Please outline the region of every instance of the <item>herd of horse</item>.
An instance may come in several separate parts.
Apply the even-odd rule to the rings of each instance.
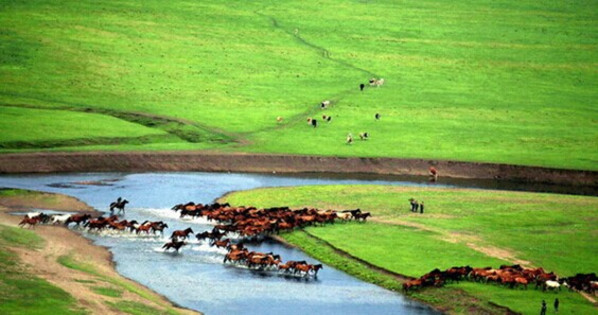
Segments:
[[[254,238],[284,231],[289,231],[307,226],[314,226],[328,224],[333,224],[336,220],[347,221],[353,220],[361,222],[364,222],[372,215],[368,212],[363,212],[359,209],[338,211],[330,210],[322,210],[305,208],[297,210],[292,210],[287,207],[277,207],[260,209],[253,207],[231,207],[228,203],[222,204],[216,203],[207,205],[190,203],[176,205],[171,209],[175,211],[180,211],[180,217],[205,218],[209,221],[215,221],[219,223],[214,229],[223,232],[233,232],[238,233],[241,237]]]
[[[272,253],[264,253],[252,251],[244,247],[243,242],[247,240],[258,240],[272,234],[310,226],[329,224],[339,221],[345,222],[352,220],[364,222],[371,216],[369,212],[363,212],[359,209],[341,211],[310,209],[291,210],[287,207],[280,207],[261,209],[253,207],[233,207],[227,203],[223,204],[217,203],[203,205],[191,202],[171,207],[175,211],[180,211],[180,218],[188,217],[195,218],[205,217],[209,221],[214,221],[218,223],[209,231],[204,231],[193,236],[199,241],[208,241],[210,246],[227,249],[227,253],[222,262],[245,266],[250,269],[269,270],[277,269],[281,274],[305,277],[316,277],[319,270],[323,268],[321,264],[310,264],[305,261],[288,261],[283,263],[279,255]],[[84,228],[91,232],[98,232],[108,230],[150,235],[163,234],[168,225],[162,221],[145,221],[140,223],[136,220],[119,220],[118,214],[107,217],[101,216],[94,218],[89,214],[56,214],[50,215],[39,212],[27,213],[19,225],[23,226],[28,225],[32,227],[40,223],[80,227]],[[167,251],[171,249],[177,252],[184,246],[188,244],[187,239],[195,234],[191,227],[183,230],[176,230],[172,232],[169,242],[165,243],[161,248]],[[230,238],[221,239],[229,233],[237,233],[242,238],[235,245]],[[122,205],[123,210],[127,200],[120,200],[110,205],[111,214],[114,207]]]
[[[490,267],[480,268],[473,268],[469,266],[452,267],[443,271],[435,269],[419,278],[410,280],[403,283],[403,290],[407,292],[414,289],[418,289],[426,287],[439,287],[448,282],[457,282],[461,280],[469,280],[479,282],[500,284],[510,288],[521,287],[527,289],[528,284],[535,284],[535,289],[542,288],[543,291],[550,290],[560,290],[562,286],[580,291],[585,291],[592,294],[598,289],[598,279],[595,273],[587,274],[578,274],[572,277],[559,277],[553,272],[548,273],[542,268],[525,268],[519,265],[501,265],[497,270]]]
[[[343,221],[355,220],[365,222],[371,214],[358,209],[341,211],[310,209],[291,210],[287,207],[259,208],[251,207],[234,207],[227,203],[200,204],[190,203],[172,206],[173,211],[180,211],[180,217],[204,218],[217,223],[210,231],[205,231],[194,235],[198,241],[208,241],[209,245],[228,250],[222,262],[245,266],[251,269],[270,270],[275,269],[282,273],[305,277],[316,277],[318,271],[322,268],[321,264],[312,265],[304,261],[289,261],[283,263],[280,256],[273,253],[263,253],[252,251],[244,247],[243,242],[247,240],[258,240],[266,236],[284,231],[289,231],[307,226],[331,224],[338,220]],[[595,273],[587,274],[580,274],[570,277],[559,277],[553,272],[547,273],[541,268],[525,268],[519,265],[504,265],[496,269],[490,267],[480,268],[473,268],[469,266],[453,267],[443,271],[435,269],[419,278],[406,281],[402,286],[405,292],[426,287],[439,287],[448,282],[464,280],[500,284],[511,288],[520,287],[526,288],[530,284],[535,284],[535,288],[560,290],[561,286],[580,291],[585,291],[592,294],[598,290],[598,278]],[[59,214],[49,215],[38,212],[27,213],[19,225],[23,227],[27,225],[34,226],[40,223],[82,226],[90,231],[114,230],[146,235],[159,233],[163,234],[168,225],[161,221],[146,221],[139,223],[135,220],[120,220],[117,215],[93,218],[90,214]],[[187,244],[186,240],[195,232],[190,228],[173,231],[168,242],[161,247],[166,250],[173,249],[177,252]],[[242,237],[235,245],[230,238],[221,239],[229,233],[235,233]]]

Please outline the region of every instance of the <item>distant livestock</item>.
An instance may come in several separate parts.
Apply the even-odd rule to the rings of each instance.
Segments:
[[[360,91],[363,91],[365,87],[365,84],[362,83],[358,86],[360,87]]]
[[[327,108],[330,104],[330,101],[328,100],[324,100],[326,101],[322,101],[321,104],[321,108],[323,109]]]
[[[278,122],[279,123],[283,122],[283,117],[279,116],[276,118],[277,123]]]
[[[381,115],[378,113],[375,114],[375,119],[378,120],[380,119]]]
[[[351,144],[353,141],[352,133],[351,135],[350,132],[347,136],[346,142],[347,144]]]
[[[363,132],[359,134],[360,139],[362,140],[366,140],[370,137],[369,136],[368,132]]]
[[[383,78],[377,79],[375,78],[371,78],[369,81],[369,85],[379,87],[383,85],[384,83],[385,82]]]

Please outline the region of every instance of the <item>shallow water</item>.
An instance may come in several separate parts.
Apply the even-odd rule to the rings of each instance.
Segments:
[[[168,240],[162,236],[137,236],[119,233],[88,233],[82,231],[83,235],[92,239],[96,244],[108,247],[112,253],[119,273],[151,288],[179,305],[211,314],[273,314],[277,313],[294,314],[324,313],[329,314],[436,314],[431,309],[405,298],[401,295],[361,281],[325,265],[316,279],[305,279],[281,275],[274,271],[257,271],[222,263],[225,251],[193,240],[189,246],[183,247],[180,254],[164,252],[160,247]],[[270,186],[341,184],[358,183],[363,184],[422,185],[413,183],[381,180],[350,180],[311,178],[298,178],[262,175],[209,173],[163,173],[129,174],[94,174],[0,176],[0,187],[12,187],[62,193],[76,197],[101,211],[106,211],[108,204],[120,196],[130,201],[124,218],[130,220],[161,220],[168,223],[165,237],[174,230],[191,227],[195,233],[211,230],[212,226],[202,219],[180,219],[176,213],[170,209],[173,205],[190,201],[208,203],[228,192]],[[251,250],[278,253],[284,260],[306,260],[312,264],[320,263],[298,250],[272,241],[249,244]]]

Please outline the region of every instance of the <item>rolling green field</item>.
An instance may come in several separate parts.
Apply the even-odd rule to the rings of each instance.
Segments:
[[[465,1],[250,1],[143,1],[123,0],[98,3],[90,1],[2,1],[0,21],[0,152],[52,150],[153,150],[206,149],[223,151],[348,156],[394,157],[480,161],[594,170],[598,170],[598,151],[590,148],[598,141],[598,37],[598,1]],[[3,122],[15,106],[30,108],[19,115],[19,126],[34,126],[50,114],[39,108],[55,110],[62,118],[33,133],[16,132],[13,125]],[[360,92],[358,86],[373,77],[385,79],[385,85]],[[93,132],[83,134],[71,112],[83,113]],[[367,131],[371,140],[345,145],[345,136]],[[321,120],[317,129],[305,124],[309,116]],[[329,109],[320,110],[319,103],[326,99],[333,101]],[[322,123],[322,114],[333,116],[331,123]],[[377,111],[383,117],[377,122],[373,117]],[[282,123],[275,122],[278,115],[285,119]]]
[[[260,207],[287,206],[292,208],[309,207],[338,210],[359,208],[372,213],[373,217],[369,223],[342,223],[324,227],[311,227],[302,232],[283,234],[284,238],[300,247],[313,256],[338,268],[363,279],[396,290],[392,283],[341,260],[333,252],[320,249],[330,245],[379,267],[412,277],[418,277],[435,268],[445,269],[453,266],[470,265],[475,267],[498,266],[504,263],[522,263],[532,266],[539,266],[563,276],[598,271],[598,263],[594,258],[598,245],[594,240],[598,231],[597,220],[598,198],[551,194],[453,189],[377,186],[340,186],[314,186],[262,189],[239,192],[226,196],[226,200],[234,205],[252,205]],[[535,291],[532,286],[527,290],[512,290],[498,286],[464,283],[450,285],[444,290],[457,290],[477,299],[484,308],[490,302],[527,314],[538,312],[540,300],[558,297],[576,314],[591,314],[597,309],[577,294],[564,291],[557,294]],[[441,301],[434,288],[417,293],[413,296],[435,305],[445,306],[452,301]],[[410,213],[408,199],[412,197],[425,202],[425,214]]]

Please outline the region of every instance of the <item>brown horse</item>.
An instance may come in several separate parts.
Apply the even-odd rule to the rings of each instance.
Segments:
[[[32,228],[40,222],[40,221],[39,217],[29,218],[25,216],[21,222],[18,225],[22,227],[22,229],[25,225],[29,225],[30,228]]]
[[[230,241],[230,239],[226,239],[224,240],[211,242],[210,246],[216,246],[218,248],[225,248],[229,245]]]
[[[175,230],[172,234],[170,238],[172,240],[178,240],[179,237],[185,239],[189,236],[188,235],[193,233],[193,230],[190,228],[188,228],[184,230]]]
[[[410,280],[402,284],[404,292],[408,292],[410,289],[414,289],[418,288],[422,286],[422,280],[420,279],[413,279],[415,280]]]
[[[174,248],[178,254],[179,249],[183,246],[188,244],[187,243],[183,241],[172,241],[167,243],[161,247],[167,251],[171,248]]]
[[[80,226],[81,223],[84,223],[91,219],[91,215],[89,214],[75,214],[68,218],[64,224],[68,226],[71,223],[76,223],[77,226]]]

